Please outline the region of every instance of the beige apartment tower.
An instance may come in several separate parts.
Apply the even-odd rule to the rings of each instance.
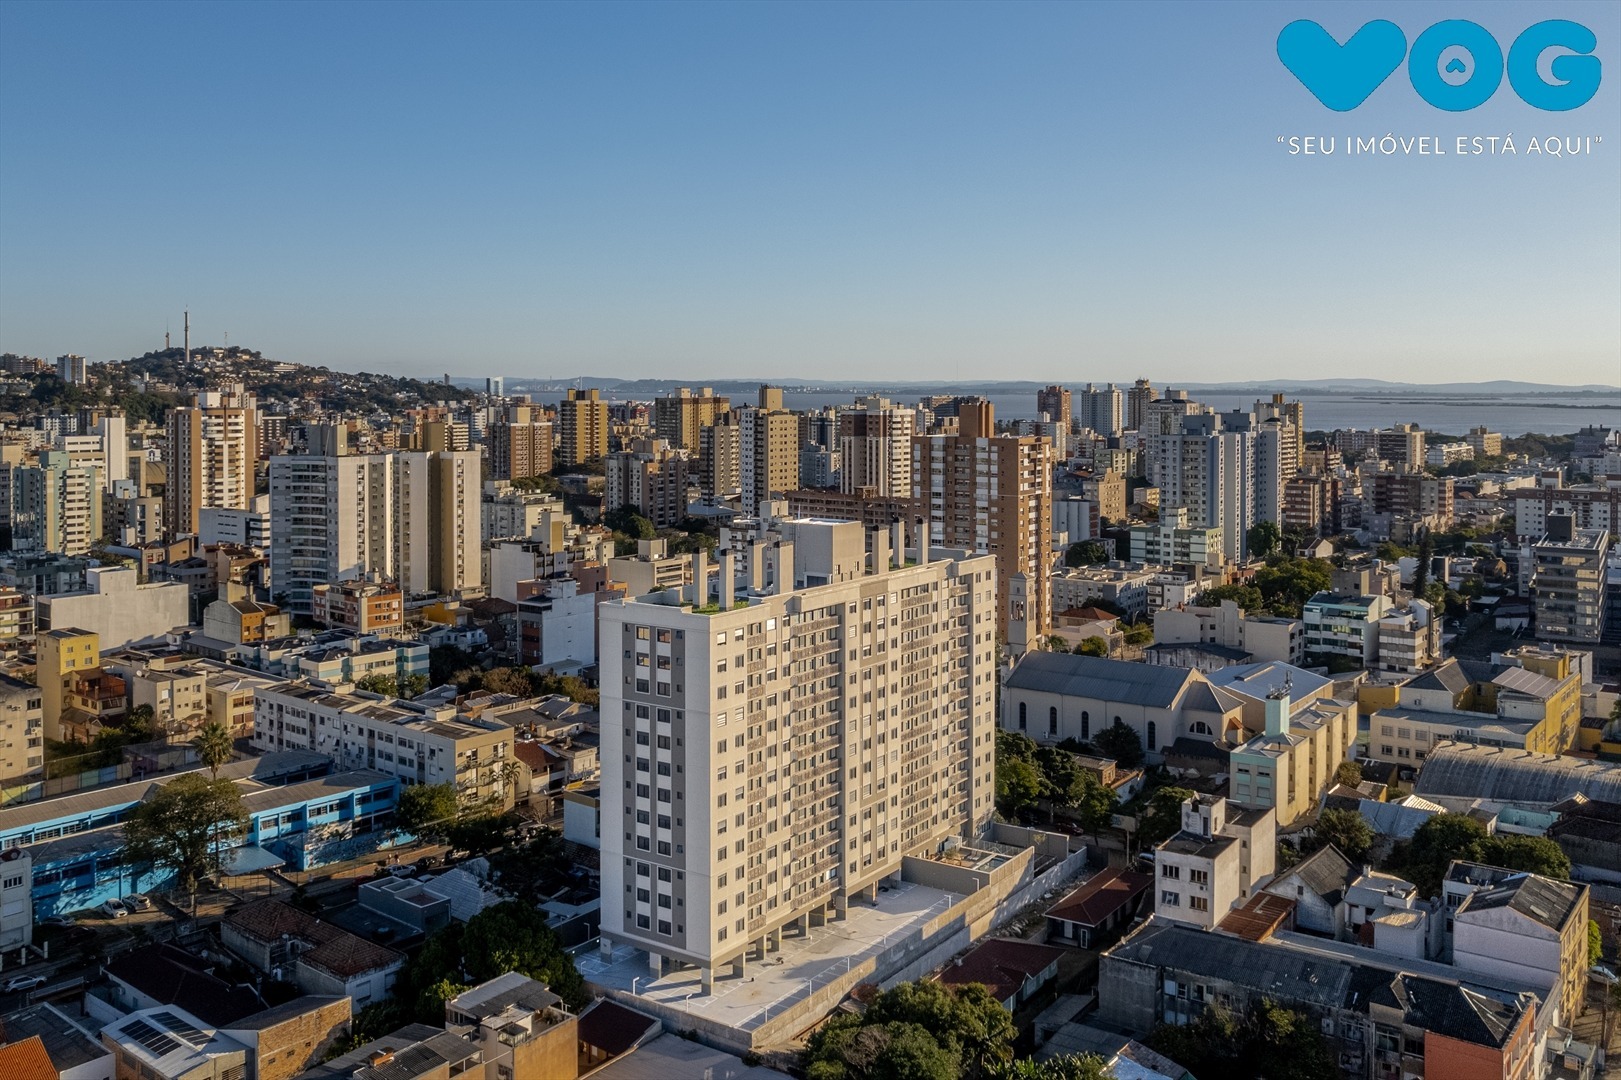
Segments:
[[[707,992],[717,976],[743,977],[745,964],[778,948],[783,932],[841,918],[851,897],[875,895],[880,882],[898,876],[904,856],[938,851],[949,838],[975,836],[991,818],[993,792],[996,579],[993,560],[961,552],[898,549],[896,529],[865,530],[860,523],[796,519],[722,557],[719,596],[695,586],[602,605],[602,949],[630,946],[647,951],[655,977],[670,963],[697,967]],[[738,585],[732,566],[740,556],[749,566]]]
[[[597,389],[584,390],[570,389],[559,407],[555,456],[558,465],[573,466],[600,459],[608,453],[609,441],[609,405],[601,399]]]
[[[700,432],[726,414],[730,408],[729,397],[715,395],[711,388],[702,388],[695,392],[682,386],[667,396],[654,401],[654,420],[656,436],[675,448],[697,455],[700,449]]]
[[[1052,489],[1052,443],[1037,436],[996,436],[992,404],[981,400],[960,406],[958,435],[914,437],[911,494],[920,514],[926,513],[935,544],[993,555],[997,569],[999,605],[996,627],[1006,636],[1011,623],[1020,623],[1034,641],[1050,627],[1050,533]],[[1022,588],[1013,588],[1016,575],[1024,575]]]
[[[171,409],[167,421],[166,476],[164,498],[164,526],[171,536],[195,534],[199,531],[199,512],[202,506],[249,510],[254,492],[254,466],[258,456],[258,411],[253,397],[235,391],[198,393],[192,405]]]

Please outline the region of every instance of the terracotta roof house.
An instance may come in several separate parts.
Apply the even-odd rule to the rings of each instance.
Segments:
[[[986,940],[947,966],[936,976],[936,980],[946,986],[958,987],[973,983],[984,984],[993,996],[1011,1011],[1056,976],[1059,958],[1063,955],[1062,949],[1020,940],[992,938]]]
[[[297,984],[307,994],[351,997],[355,1011],[387,997],[405,958],[403,954],[345,931],[277,900],[265,899],[233,908],[220,924],[222,943],[254,968]]]
[[[1130,923],[1140,910],[1153,881],[1149,875],[1114,867],[1108,867],[1081,884],[1046,912],[1049,940],[1057,939],[1077,944],[1084,948],[1099,948]]]

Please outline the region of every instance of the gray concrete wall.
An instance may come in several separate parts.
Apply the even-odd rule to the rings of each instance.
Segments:
[[[1017,847],[1033,847],[1039,855],[1061,860],[1069,856],[1069,838],[1066,834],[1024,827],[1002,822],[992,822],[989,838],[995,842]]]
[[[1104,954],[1100,959],[1098,980],[1099,1021],[1106,1026],[1140,1034],[1149,1032],[1157,1021],[1156,1005],[1160,984],[1158,969]]]

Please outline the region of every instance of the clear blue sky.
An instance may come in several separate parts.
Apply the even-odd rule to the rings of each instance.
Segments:
[[[158,346],[189,304],[197,343],[230,339],[284,360],[414,374],[826,378],[1222,379],[1354,375],[1433,382],[1478,377],[1621,383],[1621,3],[1191,4],[107,4],[0,2],[0,350],[118,359]],[[1606,71],[1597,97],[1573,113],[1536,112],[1503,86],[1483,108],[1452,115],[1424,105],[1401,69],[1351,114],[1323,109],[1277,61],[1274,41],[1286,21],[1315,17],[1339,38],[1381,16],[1399,22],[1410,41],[1439,18],[1475,18],[1504,44],[1539,18],[1574,18],[1595,30]],[[1591,158],[1346,158],[1346,136],[1419,135],[1604,136]],[[1289,158],[1275,139],[1290,134],[1339,136],[1335,158]]]

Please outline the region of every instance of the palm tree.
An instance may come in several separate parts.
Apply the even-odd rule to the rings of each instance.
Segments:
[[[198,750],[199,758],[204,765],[210,768],[212,777],[217,779],[219,767],[231,761],[234,756],[233,738],[229,729],[224,723],[216,720],[205,725],[191,744]]]

